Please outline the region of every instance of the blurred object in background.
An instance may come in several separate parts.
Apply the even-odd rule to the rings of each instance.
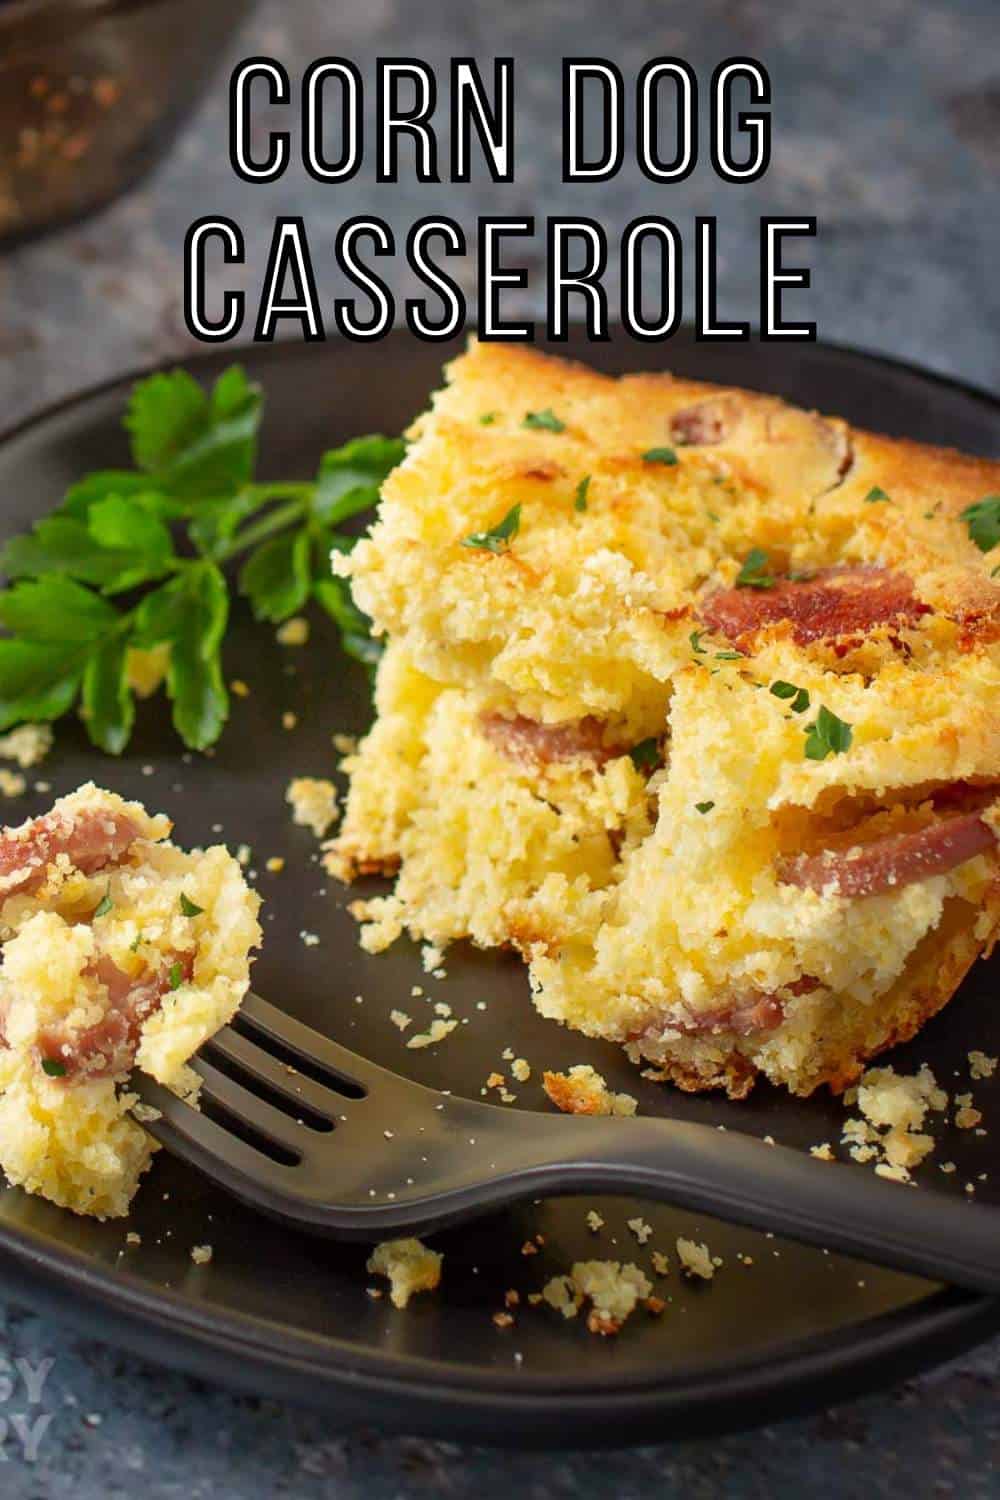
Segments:
[[[231,32],[251,8],[254,0],[0,0],[0,246],[103,206],[145,171],[166,147],[212,71]]]

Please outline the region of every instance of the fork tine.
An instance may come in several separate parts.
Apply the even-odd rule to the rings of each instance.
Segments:
[[[273,1006],[254,992],[248,992],[237,1015],[248,1023],[251,1029],[259,1031],[296,1053],[305,1060],[322,1064],[346,1081],[367,1086],[390,1075],[383,1069]]]
[[[190,1064],[203,1080],[202,1098],[220,1105],[236,1119],[281,1147],[301,1157],[309,1141],[309,1134],[315,1137],[315,1132],[301,1122],[268,1103],[239,1083],[232,1079],[201,1057],[195,1057]]]
[[[163,1146],[180,1157],[191,1162],[217,1181],[224,1180],[223,1165],[242,1175],[250,1184],[264,1184],[273,1192],[293,1196],[296,1167],[277,1162],[215,1122],[145,1074],[134,1077],[132,1086],[145,1104],[158,1111],[158,1119],[143,1119],[140,1123]]]
[[[210,1038],[210,1049],[279,1093],[292,1104],[301,1106],[332,1121],[352,1100],[297,1071],[230,1026],[226,1026]]]

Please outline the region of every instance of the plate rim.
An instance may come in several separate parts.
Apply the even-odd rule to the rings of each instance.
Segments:
[[[348,1420],[385,1398],[378,1423],[393,1430],[468,1437],[502,1446],[580,1447],[574,1423],[599,1416],[613,1429],[609,1435],[588,1430],[586,1446],[609,1446],[703,1430],[716,1432],[795,1414],[876,1388],[978,1344],[1000,1329],[1000,1297],[976,1296],[943,1287],[912,1304],[819,1335],[779,1341],[766,1354],[687,1367],[679,1374],[615,1372],[611,1382],[591,1375],[563,1384],[559,1375],[537,1373],[513,1363],[471,1367],[426,1355],[406,1354],[325,1334],[314,1338],[302,1329],[190,1298],[174,1288],[155,1287],[124,1268],[105,1263],[22,1225],[0,1222],[0,1287],[33,1306],[56,1310],[75,1328],[165,1365],[205,1376],[226,1385],[329,1409],[339,1397]],[[307,344],[286,340],[185,352],[78,389],[24,416],[0,433],[0,450],[44,424],[160,371],[244,360],[272,363],[306,354]],[[813,347],[840,360],[878,365],[954,391],[1000,415],[1000,397],[971,382],[871,349],[822,338]],[[381,341],[387,350],[410,339],[398,328]],[[580,358],[581,344],[573,339],[556,351]],[[328,339],[319,349],[346,348],[343,339]],[[511,1423],[498,1431],[500,1417]]]

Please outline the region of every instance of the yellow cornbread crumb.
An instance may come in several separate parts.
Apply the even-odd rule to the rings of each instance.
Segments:
[[[682,1271],[688,1276],[711,1281],[715,1276],[716,1266],[705,1244],[700,1244],[688,1239],[679,1237],[676,1242],[677,1255]]]
[[[630,1095],[609,1090],[603,1077],[587,1064],[572,1066],[566,1074],[546,1071],[543,1075],[543,1089],[550,1099],[563,1113],[609,1116],[635,1116],[638,1102]]]
[[[337,796],[333,783],[326,779],[304,777],[292,779],[286,791],[286,801],[291,805],[294,824],[310,828],[317,838],[323,838],[338,817]]]
[[[616,1334],[641,1299],[648,1298],[652,1292],[652,1285],[641,1270],[632,1263],[594,1260],[574,1263],[568,1276],[557,1276],[550,1279],[541,1290],[543,1299],[566,1318],[574,1317],[586,1299],[593,1305],[588,1318],[588,1329],[593,1333],[605,1336]]]
[[[279,644],[288,647],[302,647],[309,641],[310,629],[308,621],[304,617],[294,616],[284,622],[276,631],[276,639]]]
[[[212,1246],[208,1244],[192,1246],[190,1256],[193,1262],[197,1265],[204,1265],[210,1263],[213,1258],[214,1251]]]
[[[6,768],[0,768],[0,794],[9,799],[14,799],[24,794],[27,785],[26,778],[19,772],[13,772]]]
[[[50,724],[44,723],[26,723],[0,737],[0,758],[16,761],[22,769],[27,769],[41,762],[50,751],[53,740],[53,732]]]
[[[443,1255],[431,1249],[415,1238],[402,1238],[382,1242],[376,1246],[366,1265],[369,1273],[386,1277],[390,1283],[390,1298],[395,1308],[404,1309],[414,1294],[436,1289],[440,1282]]]
[[[406,1045],[408,1049],[422,1049],[436,1044],[446,1038],[458,1025],[457,1020],[447,1020],[439,1018],[432,1020],[427,1032],[415,1034],[407,1040]]]
[[[857,1103],[864,1119],[847,1119],[842,1136],[855,1160],[865,1162],[876,1159],[875,1171],[881,1176],[904,1182],[909,1180],[909,1170],[925,1159],[935,1147],[934,1137],[922,1129],[929,1111],[939,1113],[948,1107],[948,1094],[938,1086],[933,1073],[926,1064],[913,1076],[900,1075],[891,1067],[871,1068],[863,1074],[857,1087],[846,1092],[845,1103]]]
[[[997,1057],[991,1057],[979,1050],[975,1049],[968,1052],[968,1058],[971,1079],[978,1081],[992,1077],[996,1069],[998,1061]]]
[[[165,679],[169,665],[170,651],[169,643],[162,643],[148,649],[129,647],[126,653],[126,679],[128,687],[142,699],[150,698],[158,689]]]

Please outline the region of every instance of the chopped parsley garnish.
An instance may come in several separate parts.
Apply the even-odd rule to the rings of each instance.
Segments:
[[[660,751],[659,742],[656,737],[650,737],[639,742],[628,751],[633,764],[637,770],[651,770],[660,763]]]
[[[1000,565],[998,565],[991,570],[990,577],[993,578],[1000,576]]]
[[[494,411],[488,411],[479,416],[479,421],[480,425],[489,426],[494,424],[498,413]]]
[[[405,454],[402,439],[363,436],[323,455],[315,479],[260,481],[255,478],[263,394],[235,364],[206,389],[182,369],[152,375],[134,386],[123,421],[131,447],[131,466],[85,473],[30,531],[13,537],[3,549],[0,569],[12,583],[0,593],[0,731],[23,721],[55,721],[79,706],[87,734],[98,749],[120,755],[132,736],[136,711],[127,665],[131,649],[170,648],[166,685],[175,729],[186,746],[204,751],[218,740],[230,711],[220,654],[229,622],[231,594],[243,594],[258,620],[279,624],[314,602],[333,617],[346,652],[369,663],[380,654],[367,618],[349,604],[346,581],[330,576],[330,551],[347,551],[355,540],[341,524],[376,504],[383,480]],[[242,565],[234,578],[224,565],[238,558]]]
[[[760,548],[752,548],[746,557],[735,580],[735,586],[762,589],[774,587],[777,581],[767,570],[769,561],[768,554]]]
[[[693,651],[698,654],[705,654],[707,648],[701,645],[701,637],[704,632],[700,629],[695,629],[690,633],[689,640]]]
[[[511,541],[518,533],[520,526],[521,505],[517,504],[509,510],[505,517],[492,529],[478,533],[474,533],[462,539],[462,545],[474,549],[497,553],[506,551]]]
[[[174,962],[170,967],[168,975],[169,987],[171,991],[176,991],[181,985],[183,978],[183,970],[180,962]]]
[[[810,705],[810,696],[808,690],[783,680],[777,680],[770,685],[771,694],[782,700],[793,700],[790,705],[793,712],[799,714],[807,710]]]
[[[145,941],[143,932],[139,932],[130,945],[130,951],[134,953],[137,952],[141,944]]]
[[[578,512],[583,512],[587,510],[589,488],[591,483],[591,476],[588,474],[581,479],[576,487],[574,498],[574,509]]]
[[[110,886],[108,886],[103,897],[94,911],[93,916],[94,919],[105,916],[113,909],[114,905],[110,895]]]
[[[982,552],[989,552],[1000,543],[1000,495],[990,495],[969,506],[961,513],[960,518],[966,522],[970,538]]]
[[[714,659],[727,661],[732,660],[744,660],[743,653],[738,651],[718,651],[714,653]]]
[[[183,915],[187,917],[192,918],[203,913],[204,909],[189,899],[183,891],[180,896],[180,908]]]
[[[865,497],[865,503],[891,502],[891,498],[885,490],[878,486],[873,486],[869,491]]]
[[[45,1057],[41,1059],[41,1066],[43,1071],[47,1076],[55,1078],[64,1077],[67,1071],[66,1065],[63,1061],[56,1059]]]
[[[715,512],[709,509],[706,513],[709,520],[715,524],[720,524],[720,516]]]
[[[815,722],[807,727],[804,753],[806,758],[819,761],[825,759],[828,754],[837,754],[846,752],[850,747],[853,737],[852,726],[839,718],[824,706],[821,706]]]
[[[696,810],[703,815],[707,813],[715,807],[715,802],[711,800],[700,802],[695,804]]]
[[[528,429],[549,431],[555,433],[564,432],[566,424],[554,414],[551,408],[535,412],[531,411],[527,412],[521,425]]]
[[[670,447],[654,447],[644,452],[641,457],[645,463],[673,466],[679,463],[674,449]]]

